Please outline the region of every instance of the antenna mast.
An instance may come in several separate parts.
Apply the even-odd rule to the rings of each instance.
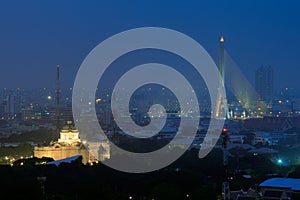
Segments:
[[[56,127],[58,134],[60,130],[60,108],[59,110],[60,106],[60,92],[61,94],[60,85],[60,65],[57,65],[56,70]]]

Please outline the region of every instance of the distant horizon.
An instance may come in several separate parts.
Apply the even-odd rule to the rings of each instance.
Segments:
[[[14,84],[16,83],[11,84],[0,85],[0,89],[19,89],[17,88],[24,89],[36,89],[51,88],[55,89],[56,87],[56,66],[57,65],[53,66],[53,71],[51,75],[51,76],[46,77],[49,79],[44,80],[49,83],[41,86],[40,84],[34,84],[34,86],[25,86],[24,88],[24,84],[20,84],[20,86],[16,85]],[[274,90],[282,90],[286,88],[300,90],[300,85],[296,85],[292,86],[287,84],[287,85],[282,84],[282,83],[283,82],[278,79],[278,73],[280,73],[273,68],[274,70]],[[63,66],[60,72],[61,73],[61,77],[60,84],[63,88],[67,89],[73,87],[76,75],[76,73],[72,76],[73,80],[74,81],[69,81],[65,80],[65,76],[68,76],[67,72],[64,71]],[[254,88],[255,86],[254,81],[255,83],[255,71],[262,66],[268,66],[273,67],[270,65],[265,65],[263,64],[252,70],[251,79],[249,79],[249,74],[243,74]],[[219,62],[215,62],[216,64]],[[0,83],[1,84],[1,80]]]

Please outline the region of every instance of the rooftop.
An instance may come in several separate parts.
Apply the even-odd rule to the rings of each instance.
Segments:
[[[261,187],[265,187],[282,188],[288,188],[294,191],[300,191],[300,179],[288,178],[272,178],[267,180],[266,180],[259,185]]]
[[[80,155],[76,155],[78,156],[74,156],[59,160],[48,162],[47,165],[54,165],[58,166],[62,163],[70,163],[74,162],[79,159],[81,159],[82,156]]]

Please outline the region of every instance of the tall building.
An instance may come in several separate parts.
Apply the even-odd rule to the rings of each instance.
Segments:
[[[255,88],[260,98],[260,100],[264,101],[266,103],[270,103],[272,99],[273,95],[273,84],[274,86],[273,79],[273,68],[270,66],[262,66],[256,70],[255,77]]]
[[[18,95],[12,93],[10,93],[5,95],[2,97],[1,108],[2,106],[1,110],[2,114],[9,115],[9,116],[13,116],[13,115],[21,113],[21,97],[22,96]]]

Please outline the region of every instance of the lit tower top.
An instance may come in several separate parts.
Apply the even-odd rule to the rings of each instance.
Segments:
[[[220,41],[221,43],[225,43],[223,42],[225,41],[223,36],[221,36]]]
[[[221,36],[220,41],[220,58],[219,62],[220,60],[219,67],[220,73],[223,80],[224,82],[224,48],[223,44],[225,41],[223,36]]]

